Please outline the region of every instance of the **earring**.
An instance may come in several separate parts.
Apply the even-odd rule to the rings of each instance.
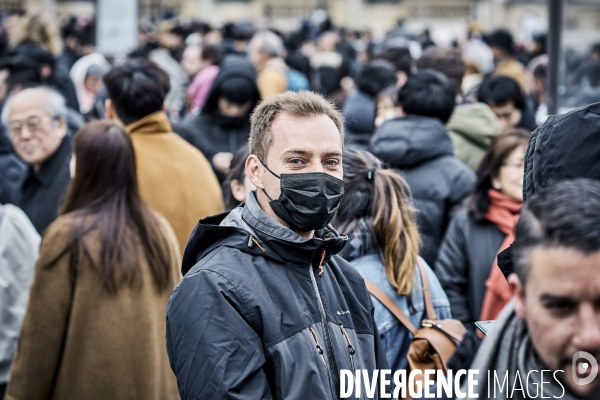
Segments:
[[[498,182],[497,182],[493,183],[494,190],[495,189],[497,190],[500,191],[502,187],[500,183]]]

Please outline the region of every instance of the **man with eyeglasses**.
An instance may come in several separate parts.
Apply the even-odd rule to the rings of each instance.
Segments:
[[[13,144],[15,151],[29,166],[27,173],[21,188],[21,197],[18,203],[40,234],[56,217],[70,179],[69,165],[72,151],[71,141],[69,137],[65,118],[67,111],[64,98],[52,89],[42,87],[23,90],[9,97],[2,112],[1,119]]]

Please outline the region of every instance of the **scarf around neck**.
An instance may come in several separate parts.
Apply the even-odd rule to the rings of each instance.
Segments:
[[[515,240],[515,236],[514,231],[519,218],[522,206],[522,202],[509,198],[497,190],[493,189],[489,189],[488,196],[490,200],[490,204],[487,212],[485,218],[496,225],[502,233],[506,235],[497,253],[497,254],[509,247]],[[490,275],[486,283],[486,291],[483,302],[480,316],[480,320],[492,320],[496,318],[504,307],[512,297],[512,292],[494,257],[490,271]]]

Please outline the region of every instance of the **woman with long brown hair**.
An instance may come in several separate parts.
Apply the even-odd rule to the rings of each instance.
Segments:
[[[482,160],[477,172],[477,182],[467,202],[467,207],[457,212],[450,224],[440,248],[435,270],[443,287],[451,301],[453,316],[473,331],[475,321],[495,319],[503,307],[511,298],[512,294],[506,280],[497,266],[496,255],[514,242],[514,229],[519,218],[523,200],[524,157],[530,134],[527,130],[512,129],[495,137]]]
[[[180,278],[178,245],[172,230],[166,221],[143,203],[138,192],[134,153],[130,138],[118,124],[106,121],[92,121],[82,128],[74,137],[74,175],[59,217],[44,233],[29,301],[7,390],[7,398],[24,399],[178,399],[175,377],[170,369],[165,346],[166,304],[171,293]]]
[[[397,171],[384,168],[382,162],[369,152],[349,149],[345,150],[343,158],[345,193],[337,213],[331,223],[339,232],[349,235],[349,241],[340,255],[353,264],[363,277],[367,278],[387,294],[412,322],[414,326],[419,326],[426,317],[422,278],[417,264],[421,262],[427,272],[435,312],[439,319],[451,318],[449,302],[433,272],[419,256],[420,239],[415,219],[415,211],[407,194],[408,188],[406,183]],[[407,352],[412,339],[410,332],[380,302],[373,298],[375,310],[375,321],[392,370],[407,369]]]

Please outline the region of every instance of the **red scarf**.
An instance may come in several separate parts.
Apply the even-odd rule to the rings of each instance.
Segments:
[[[485,216],[485,218],[496,225],[506,236],[498,252],[499,253],[508,248],[515,238],[514,230],[518,221],[522,206],[522,202],[510,198],[495,189],[488,189],[488,195],[490,202],[489,208]],[[495,320],[504,306],[512,299],[512,292],[508,283],[497,264],[496,256],[494,258],[489,277],[485,284],[487,288],[484,298],[480,316],[480,320]]]

